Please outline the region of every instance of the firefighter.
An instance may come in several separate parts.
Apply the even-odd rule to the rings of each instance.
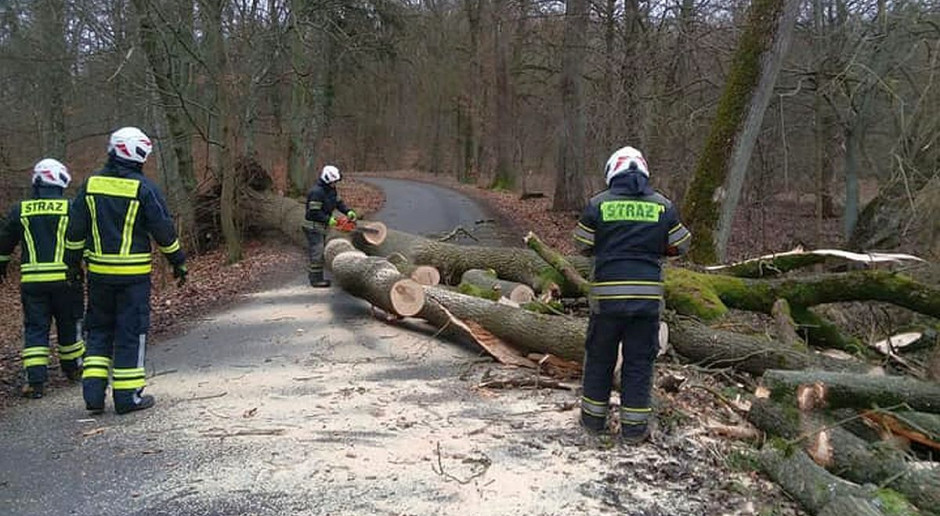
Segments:
[[[332,165],[328,165],[323,168],[317,183],[308,193],[305,220],[303,229],[307,236],[309,251],[308,279],[311,287],[329,287],[331,283],[324,278],[324,271],[323,254],[326,235],[329,229],[336,226],[338,222],[337,218],[333,216],[334,210],[341,212],[351,221],[357,221],[357,213],[348,208],[339,196],[335,186],[343,177],[338,168]]]
[[[69,201],[62,195],[72,179],[66,166],[54,159],[44,159],[34,166],[32,178],[32,198],[14,205],[0,230],[0,281],[4,280],[12,251],[21,241],[21,296],[24,318],[24,346],[23,357],[27,383],[23,387],[22,394],[29,398],[42,398],[48,377],[47,368],[50,361],[49,331],[54,318],[57,331],[60,368],[68,379],[77,381],[80,377],[85,346],[81,338],[81,317],[83,306],[83,294],[80,280],[71,283],[69,279],[78,276],[69,271],[66,262],[66,233],[69,223]]]
[[[185,259],[173,223],[160,190],[143,174],[142,168],[152,150],[151,140],[138,128],[126,127],[116,131],[110,136],[107,162],[103,169],[90,177],[81,188],[72,206],[72,225],[68,235],[69,246],[83,246],[88,275],[87,348],[83,377],[83,394],[87,410],[97,414],[104,410],[107,382],[111,372],[114,407],[118,415],[154,406],[154,396],[141,394],[146,384],[144,367],[146,340],[150,319],[151,236],[172,267],[180,287],[187,279]]]
[[[651,402],[651,386],[654,360],[657,355],[660,318],[663,302],[662,260],[664,256],[677,256],[686,252],[692,236],[679,220],[677,210],[670,201],[649,186],[649,169],[641,153],[632,147],[625,147],[614,152],[606,163],[605,176],[608,189],[593,197],[585,208],[573,236],[583,253],[594,256],[594,280],[590,291],[591,314],[586,342],[580,421],[589,433],[604,433],[612,383],[618,352],[622,352],[620,421],[622,443],[639,444],[649,437],[652,413]]]

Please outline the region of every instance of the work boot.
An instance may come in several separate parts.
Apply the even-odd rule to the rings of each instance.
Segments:
[[[44,393],[44,383],[29,383],[22,386],[21,392],[22,396],[29,399],[39,399],[43,397]]]
[[[588,414],[582,411],[580,418],[580,423],[587,433],[593,435],[601,434],[606,432],[606,419]]]
[[[649,425],[645,424],[640,425],[622,425],[620,435],[622,445],[633,446],[639,445],[649,439],[651,433]]]
[[[105,405],[105,399],[107,383],[107,379],[93,378],[87,378],[83,380],[83,395],[87,409],[91,414],[95,415],[103,413]]]
[[[116,399],[115,408],[115,412],[120,415],[126,414],[131,412],[149,409],[155,405],[155,398],[151,395],[138,395],[134,393],[133,402],[129,403],[118,403]]]
[[[323,272],[321,271],[319,272],[310,272],[308,275],[309,282],[311,287],[318,288],[327,288],[331,286],[331,281],[324,279]]]
[[[66,378],[71,382],[77,382],[82,380],[82,367],[71,366],[73,367],[62,367],[62,371]]]

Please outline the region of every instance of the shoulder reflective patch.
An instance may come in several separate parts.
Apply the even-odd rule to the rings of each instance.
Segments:
[[[648,222],[654,223],[659,221],[661,214],[665,211],[665,207],[657,203],[652,202],[628,200],[603,201],[600,206],[602,221],[607,222],[627,221]]]
[[[64,199],[37,199],[33,200],[22,201],[21,206],[21,217],[25,217],[45,215],[68,215],[68,201]]]
[[[113,177],[99,176],[94,176],[88,179],[87,188],[87,192],[91,194],[97,194],[128,198],[137,198],[140,184],[140,180]]]

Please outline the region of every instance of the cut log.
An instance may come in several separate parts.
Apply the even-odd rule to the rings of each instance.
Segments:
[[[390,314],[405,317],[416,315],[425,305],[425,297],[421,285],[404,276],[391,264],[385,259],[370,257],[352,247],[349,242],[341,239],[334,239],[328,243],[325,257],[330,259],[327,263],[339,285],[348,292],[366,300]]]
[[[494,270],[470,269],[462,274],[460,285],[461,291],[469,290],[468,294],[473,295],[478,291],[481,295],[476,296],[497,301],[499,297],[505,297],[514,302],[522,304],[535,300],[536,296],[532,288],[523,284],[499,279]]]
[[[763,384],[771,390],[773,399],[782,400],[793,399],[800,385],[813,384],[821,384],[824,389],[823,398],[830,408],[850,407],[855,408],[868,408],[896,406],[906,406],[913,410],[936,413],[940,410],[940,385],[901,376],[877,376],[836,372],[810,371],[784,371],[770,370],[763,374]]]
[[[394,254],[386,258],[403,274],[411,278],[422,285],[427,285],[431,286],[440,284],[441,278],[440,272],[434,267],[427,265],[415,265],[409,262],[404,256],[398,254]]]
[[[758,458],[761,469],[795,499],[799,501],[811,514],[819,514],[829,505],[841,498],[856,498],[860,500],[873,501],[878,497],[873,487],[863,487],[837,477],[818,465],[801,449],[792,450],[788,453],[768,443],[759,453]],[[872,502],[871,509],[877,511],[873,514],[881,514]]]
[[[912,504],[928,512],[940,506],[940,468],[909,462],[902,451],[885,442],[869,443],[839,426],[828,427],[822,424],[813,428],[807,428],[801,417],[799,410],[764,399],[754,400],[747,416],[748,421],[769,434],[779,436],[789,440],[802,439],[803,446],[809,450],[828,450],[825,458],[811,456],[819,464],[831,472],[855,483],[886,485],[907,497]]]

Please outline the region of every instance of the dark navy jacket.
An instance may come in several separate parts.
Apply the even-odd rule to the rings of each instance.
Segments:
[[[150,236],[156,242],[160,250],[172,265],[182,265],[185,260],[171,217],[158,187],[143,175],[140,164],[111,156],[103,169],[85,181],[72,206],[72,224],[68,234],[69,246],[83,246],[90,279],[118,283],[141,281],[148,278],[152,268]]]
[[[63,188],[36,185],[32,199],[19,202],[13,206],[0,230],[0,262],[8,262],[15,247],[22,242],[21,257],[21,282],[25,284],[61,282],[66,282],[66,235],[69,223],[69,201],[63,197]]]
[[[660,313],[663,300],[662,258],[666,256],[684,254],[690,245],[691,234],[679,221],[677,210],[669,200],[649,187],[647,177],[638,171],[631,171],[614,177],[609,188],[592,198],[582,215],[573,235],[582,250],[594,255],[594,282],[591,289],[592,312],[597,313],[655,315]]]
[[[337,210],[346,215],[350,210],[340,198],[336,189],[332,184],[327,184],[319,179],[316,184],[310,191],[307,196],[305,222],[304,227],[308,229],[324,228],[328,224],[334,210]]]

